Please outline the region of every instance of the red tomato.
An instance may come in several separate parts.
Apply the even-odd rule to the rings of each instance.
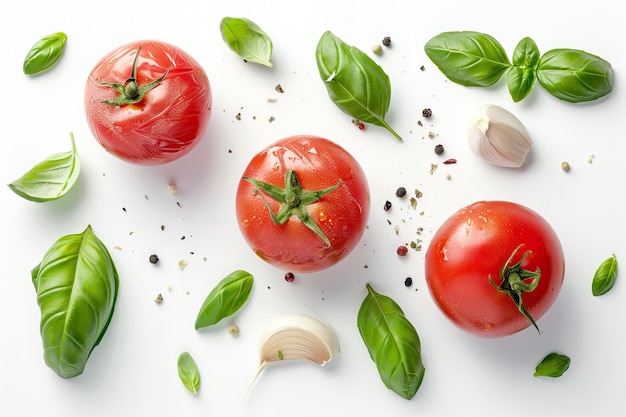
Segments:
[[[329,140],[317,136],[296,135],[279,140],[254,156],[244,172],[239,184],[236,197],[236,213],[239,225],[244,237],[257,255],[274,266],[287,271],[312,272],[330,267],[348,255],[358,243],[364,232],[370,209],[369,187],[364,173],[360,165],[346,150]]]
[[[425,273],[426,281],[433,299],[444,314],[461,329],[482,337],[499,337],[513,334],[533,324],[539,330],[536,323],[554,303],[560,291],[564,277],[564,254],[558,237],[546,220],[533,210],[515,203],[503,201],[481,201],[463,208],[447,219],[435,234],[427,250],[425,260]]]
[[[93,135],[107,151],[128,162],[143,165],[159,165],[178,159],[192,150],[202,138],[207,126],[211,110],[211,90],[208,78],[202,67],[188,54],[175,46],[159,41],[146,40],[127,44],[112,51],[103,57],[91,71],[86,84],[84,102],[88,122]]]

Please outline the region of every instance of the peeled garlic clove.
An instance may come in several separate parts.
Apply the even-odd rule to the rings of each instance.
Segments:
[[[338,340],[334,331],[329,325],[314,317],[304,314],[290,314],[276,319],[267,326],[261,336],[259,345],[259,358],[260,364],[252,384],[267,364],[275,361],[305,359],[316,363],[322,366],[340,352]]]
[[[502,167],[520,167],[524,162],[532,146],[532,141],[526,128],[519,119],[507,110],[496,105],[485,104],[479,107],[471,117],[469,122],[467,131],[469,144],[473,152],[487,162]]]

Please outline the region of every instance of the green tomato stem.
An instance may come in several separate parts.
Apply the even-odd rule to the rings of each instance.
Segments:
[[[522,293],[534,291],[538,285],[541,274],[539,267],[534,271],[522,270],[521,265],[531,252],[530,250],[526,251],[521,258],[515,265],[509,266],[516,253],[524,245],[520,243],[513,251],[501,269],[500,274],[501,284],[497,286],[489,274],[488,279],[494,288],[501,292],[508,294],[517,306],[519,311],[526,317],[537,330],[540,334],[539,328],[532,316],[525,307],[522,300]]]
[[[146,93],[159,85],[166,77],[172,67],[171,66],[164,72],[162,76],[155,80],[140,86],[137,81],[137,72],[139,56],[140,56],[141,46],[139,46],[135,56],[130,77],[124,83],[102,82],[98,82],[98,85],[111,88],[115,90],[119,93],[119,96],[111,100],[104,100],[103,103],[108,105],[119,106],[131,104],[135,104],[141,101]]]
[[[322,239],[326,247],[330,247],[330,242],[317,223],[312,219],[307,210],[307,206],[317,201],[324,196],[337,189],[341,183],[341,180],[333,186],[321,190],[315,191],[304,190],[301,185],[297,173],[293,170],[288,170],[285,174],[285,188],[281,188],[268,183],[244,176],[243,179],[254,185],[258,188],[255,192],[261,191],[280,203],[284,203],[276,214],[273,212],[271,207],[265,196],[261,195],[264,202],[274,223],[279,226],[284,224],[290,217],[295,215],[300,221]]]

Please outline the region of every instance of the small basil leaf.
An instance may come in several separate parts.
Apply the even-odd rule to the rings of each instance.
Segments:
[[[35,202],[45,202],[58,199],[65,195],[72,187],[75,183],[80,175],[81,165],[80,159],[75,147],[74,135],[70,133],[72,146],[72,150],[67,152],[59,153],[52,155],[32,168],[21,177],[8,185],[10,189],[20,196],[28,200]]]
[[[571,49],[555,49],[545,53],[540,59],[537,76],[540,83],[549,93],[562,100],[574,103],[596,100],[610,93],[612,89],[613,77],[613,71],[609,62],[595,55],[583,51]]]
[[[594,296],[599,296],[604,294],[611,290],[616,281],[618,263],[615,254],[612,254],[612,256],[603,261],[596,271],[593,278],[592,285],[592,292]]]
[[[259,63],[268,67],[274,67],[270,61],[273,49],[273,44],[271,38],[256,24],[249,19],[243,18],[224,17],[220,23],[220,29],[222,37],[231,50],[232,50],[247,62]]]
[[[536,69],[539,63],[540,55],[537,45],[531,38],[526,37],[519,42],[514,52],[512,60],[513,66],[507,72],[507,83],[510,94],[514,102],[518,102],[525,98],[532,90],[536,80]]]
[[[554,378],[562,376],[568,369],[571,361],[568,356],[556,353],[550,353],[537,365],[534,374],[535,377],[552,377]]]
[[[66,43],[67,37],[65,33],[61,32],[57,32],[42,38],[33,45],[25,57],[23,64],[23,72],[28,75],[33,75],[39,73],[48,69],[56,63],[62,54]]]
[[[119,285],[118,274],[114,263],[106,247],[93,232],[90,225],[82,233],[67,235],[57,240],[44,256],[42,260],[31,272],[32,280],[37,296],[37,301],[41,311],[40,329],[44,353],[45,364],[62,378],[71,378],[81,374],[93,349],[100,343],[111,321],[116,303]]]
[[[419,337],[415,329],[405,316],[402,310],[395,301],[388,297],[375,292],[369,284],[366,284],[368,294],[361,305],[357,320],[359,331],[372,359],[375,363],[382,381],[387,388],[406,399],[411,399],[416,393],[423,379],[425,370],[421,357],[421,346]]]
[[[391,95],[391,86],[389,78],[382,68],[377,64],[366,54],[356,47],[348,45],[328,30],[321,36],[316,49],[316,60],[319,73],[331,100],[345,113],[363,122],[369,123],[385,128],[401,142],[402,138],[391,128],[385,119],[390,103]]]
[[[224,318],[233,314],[241,308],[249,298],[253,283],[253,276],[247,272],[242,270],[237,270],[224,277],[211,291],[204,301],[200,309],[196,319],[195,326],[196,330],[214,325]]]
[[[474,86],[485,87],[495,84],[501,77],[506,69],[511,66],[505,50],[499,42],[489,35],[471,31],[462,31],[458,32],[444,32],[430,39],[425,45],[425,53],[448,79],[456,83],[466,86]]]
[[[192,356],[188,352],[184,352],[179,355],[177,362],[178,375],[185,387],[194,394],[197,394],[199,390],[201,382],[199,371],[197,366]]]

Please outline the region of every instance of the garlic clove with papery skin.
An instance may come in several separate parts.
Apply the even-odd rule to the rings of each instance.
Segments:
[[[526,128],[518,118],[506,109],[496,105],[485,104],[478,107],[471,117],[467,128],[468,142],[473,152],[487,162],[491,164],[503,167],[518,167],[522,166],[532,146],[532,140]]]
[[[289,314],[273,320],[264,330],[259,340],[259,367],[252,382],[251,386],[265,367],[271,362],[302,359],[311,361],[322,366],[340,352],[338,339],[333,329],[326,323],[314,317],[304,314]]]

